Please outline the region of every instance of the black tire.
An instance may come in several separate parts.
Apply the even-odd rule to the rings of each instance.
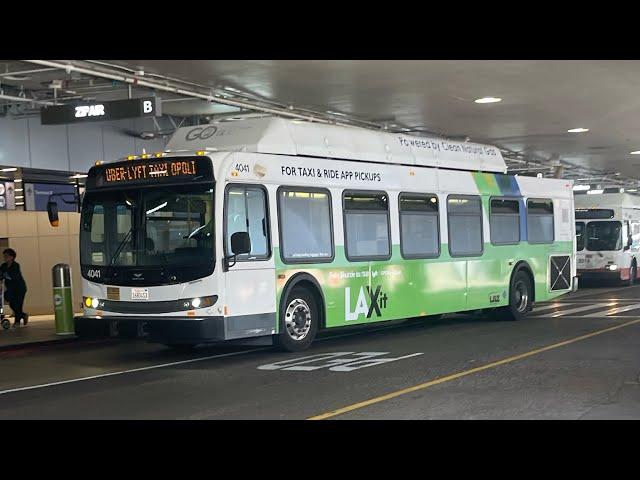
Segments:
[[[632,286],[636,283],[637,271],[637,265],[635,259],[634,259],[631,266],[630,271],[630,275],[628,280],[623,282],[625,286]]]
[[[315,297],[308,289],[304,288],[294,287],[283,304],[280,313],[279,333],[276,337],[276,343],[279,348],[291,352],[298,352],[307,349],[315,339],[320,321],[320,312]]]
[[[496,309],[499,318],[503,320],[512,321],[522,320],[531,311],[533,304],[533,290],[530,276],[524,270],[520,270],[512,276],[509,292],[509,305],[505,307],[501,307]]]

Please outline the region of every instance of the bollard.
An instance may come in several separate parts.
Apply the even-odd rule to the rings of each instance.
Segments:
[[[52,269],[53,296],[55,319],[56,335],[69,335],[75,333],[74,328],[72,301],[72,296],[71,273],[69,265],[65,264],[56,264]]]

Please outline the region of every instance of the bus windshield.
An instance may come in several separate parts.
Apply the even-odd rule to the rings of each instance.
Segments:
[[[621,224],[619,221],[592,221],[587,224],[586,229],[586,246],[588,251],[614,251],[622,249]]]
[[[82,264],[95,266],[144,267],[180,267],[212,265],[214,260],[213,209],[213,188],[209,186],[192,186],[173,186],[143,189],[102,192],[87,192],[83,202],[80,235]]]

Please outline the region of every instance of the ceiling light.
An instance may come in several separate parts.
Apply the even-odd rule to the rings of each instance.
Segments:
[[[587,191],[587,194],[602,194],[604,190],[602,189],[593,189],[595,190],[591,190]]]
[[[479,98],[474,101],[476,103],[482,104],[491,103],[496,103],[502,101],[502,99],[497,97],[481,97],[483,98]]]
[[[22,179],[15,179],[14,181],[15,183],[19,183],[22,182]]]
[[[578,127],[580,128],[575,128],[567,130],[568,133],[582,133],[587,132],[590,130],[587,128]]]
[[[631,155],[640,155],[640,150],[638,150],[630,152]]]
[[[578,184],[573,186],[573,191],[587,191],[591,189],[590,185],[582,185]]]
[[[0,172],[11,172],[19,170],[17,169],[19,168],[12,167],[10,168],[6,168],[0,169]]]

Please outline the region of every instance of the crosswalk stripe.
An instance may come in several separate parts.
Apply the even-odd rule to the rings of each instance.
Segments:
[[[552,303],[554,304],[545,305],[541,307],[535,306],[534,305],[533,313],[537,313],[538,312],[555,308],[559,308],[572,305],[574,304],[570,303]]]
[[[609,303],[597,303],[567,310],[563,310],[559,312],[552,314],[551,317],[554,318],[569,315],[576,313],[595,309],[599,309],[608,307],[618,304],[615,302],[611,302]]]
[[[585,315],[585,317],[595,317],[613,315],[619,313],[633,310],[640,309],[640,303],[638,303],[628,306],[615,308],[610,310],[598,312],[596,313]]]

